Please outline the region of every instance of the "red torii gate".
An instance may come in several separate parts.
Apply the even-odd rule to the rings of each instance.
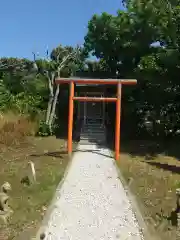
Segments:
[[[74,100],[78,101],[95,102],[116,102],[116,120],[115,127],[116,125],[115,132],[115,160],[119,160],[120,152],[120,130],[121,110],[121,91],[122,85],[133,85],[137,84],[137,80],[133,79],[126,79],[128,80],[120,79],[90,79],[70,78],[59,78],[55,80],[56,84],[61,84],[68,83],[70,84],[69,99],[69,106],[68,127],[68,142],[67,146],[68,154],[71,155],[72,153],[72,141],[73,121],[74,101]],[[116,98],[103,97],[75,97],[74,94],[74,85],[75,83],[80,84],[88,84],[117,85],[117,94]]]

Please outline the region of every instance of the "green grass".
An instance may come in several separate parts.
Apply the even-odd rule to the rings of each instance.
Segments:
[[[131,153],[125,152],[121,154],[120,161],[118,164],[121,171],[124,177],[132,192],[136,198],[142,214],[152,235],[152,239],[175,240],[177,239],[177,217],[174,213],[174,209],[176,208],[176,190],[180,185],[180,162],[178,158],[174,157],[167,156],[163,154],[159,154],[151,156],[147,156],[141,152],[137,153],[133,153],[131,150],[131,142],[128,147]],[[133,150],[134,146],[133,144],[132,148]]]
[[[68,163],[68,157],[64,148],[64,140],[58,140],[54,137],[38,138],[31,137],[26,144],[21,144],[15,148],[5,148],[0,154],[0,185],[7,181],[12,185],[12,192],[9,193],[10,197],[10,205],[14,212],[7,227],[1,223],[0,228],[0,240],[20,239],[30,239],[35,234],[38,227],[39,227],[46,210],[54,194],[58,184],[63,177]],[[29,159],[34,162],[37,176],[37,182],[28,186],[21,183],[22,178],[28,175],[29,168],[28,163]]]

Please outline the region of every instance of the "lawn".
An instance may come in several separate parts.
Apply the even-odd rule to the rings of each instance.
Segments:
[[[68,156],[66,153],[65,144],[65,140],[56,139],[55,137],[49,137],[43,138],[39,137],[27,136],[25,129],[29,131],[32,125],[24,120],[18,121],[16,119],[13,123],[7,122],[4,124],[1,123],[0,154],[0,186],[5,182],[9,182],[12,187],[12,191],[9,192],[10,199],[9,204],[13,211],[13,213],[6,226],[1,219],[0,226],[0,240],[21,239],[31,239],[35,234],[42,220],[48,206],[54,194],[58,184],[63,177],[68,164]],[[29,176],[30,169],[28,161],[33,161],[35,166],[37,181],[31,184],[29,184],[21,180],[28,176]],[[15,128],[12,127],[14,123]]]
[[[180,163],[179,158],[174,156],[170,156],[165,153],[160,153],[155,154],[155,152],[148,154],[147,149],[143,149],[146,151],[138,151],[139,147],[143,148],[144,147],[146,148],[149,143],[145,142],[140,144],[136,141],[137,142],[128,142],[128,148],[122,147],[122,152],[120,159],[119,166],[123,176],[130,189],[132,193],[136,198],[137,202],[149,229],[151,236],[156,236],[152,239],[174,240],[178,240],[177,233],[177,217],[173,210],[176,208],[176,190],[180,185]]]

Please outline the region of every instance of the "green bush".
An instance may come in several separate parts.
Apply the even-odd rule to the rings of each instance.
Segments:
[[[48,124],[42,120],[41,122],[40,120],[39,129],[37,133],[38,136],[47,136],[52,135],[52,133],[51,129],[50,129]]]
[[[50,136],[54,134],[59,126],[57,124],[53,124],[51,130],[48,124],[43,120],[41,120],[39,124],[39,129],[37,133],[38,136]]]

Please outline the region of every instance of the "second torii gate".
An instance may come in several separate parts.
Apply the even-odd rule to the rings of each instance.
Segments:
[[[120,130],[121,110],[121,93],[122,85],[135,85],[138,81],[134,79],[123,80],[125,79],[91,79],[71,78],[59,78],[55,80],[56,84],[61,84],[68,83],[70,84],[69,99],[69,106],[68,127],[68,142],[67,146],[68,154],[71,155],[72,153],[72,142],[73,122],[74,101],[96,102],[116,102],[116,120],[115,127],[116,125],[115,132],[115,160],[119,160],[120,152]],[[108,98],[110,97],[82,97],[74,96],[74,85],[75,83],[80,84],[88,84],[86,85],[92,84],[113,85],[117,85],[117,95],[114,99],[114,97]]]

